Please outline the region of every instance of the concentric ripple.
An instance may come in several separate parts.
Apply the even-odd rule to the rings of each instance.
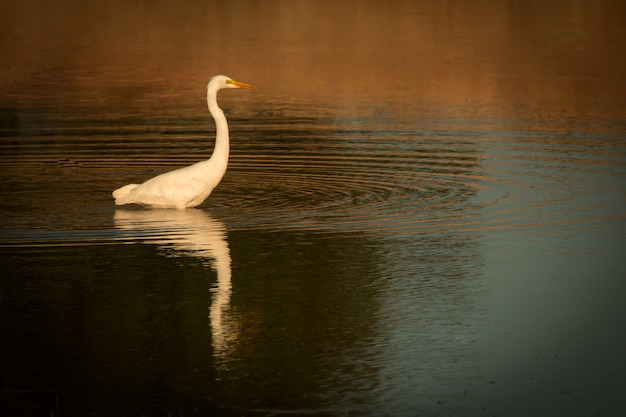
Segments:
[[[232,169],[211,209],[228,219],[235,228],[310,229],[321,231],[392,231],[396,233],[431,233],[441,231],[483,230],[542,227],[573,223],[585,223],[624,218],[622,194],[606,193],[607,182],[616,185],[624,178],[625,165],[623,148],[616,143],[614,151],[588,146],[593,137],[580,138],[579,142],[563,141],[560,132],[533,134],[533,132],[441,132],[437,135],[425,136],[419,132],[372,132],[346,133],[302,139],[291,150],[278,153],[272,149],[278,144],[271,142],[256,152],[236,153],[232,160]],[[307,146],[307,140],[315,141],[316,149]]]
[[[625,215],[626,152],[618,131],[570,132],[547,128],[519,132],[506,127],[484,129],[496,123],[476,122],[475,128],[451,123],[434,131],[402,121],[383,120],[356,130],[338,120],[294,119],[292,124],[270,118],[254,125],[236,120],[232,123],[231,158],[227,176],[201,208],[224,222],[229,230],[301,230],[319,233],[382,233],[409,234],[543,228],[569,224],[624,224]],[[18,241],[40,240],[101,241],[117,236],[111,225],[111,214],[115,209],[109,192],[125,183],[141,181],[157,174],[207,158],[213,143],[201,118],[187,120],[188,129],[155,130],[152,126],[137,126],[132,119],[117,120],[117,130],[102,122],[85,128],[48,125],[18,137],[4,131],[1,145],[3,153],[12,157],[3,159],[5,237]]]

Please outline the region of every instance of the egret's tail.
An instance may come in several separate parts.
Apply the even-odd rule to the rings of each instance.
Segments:
[[[126,196],[138,186],[140,184],[128,184],[113,191],[112,196],[116,199],[115,204],[118,205],[126,204],[125,200],[124,202],[124,197]]]

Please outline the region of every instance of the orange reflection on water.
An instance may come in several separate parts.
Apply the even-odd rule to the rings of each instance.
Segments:
[[[185,4],[128,2],[85,3],[65,0],[63,6],[42,1],[16,2],[5,5],[0,49],[7,60],[0,73],[6,84],[19,92],[42,84],[63,95],[75,90],[96,100],[103,95],[120,93],[111,87],[160,86],[159,95],[189,97],[215,73],[224,73],[265,87],[267,100],[304,97],[342,106],[361,101],[386,104],[423,102],[433,106],[474,104],[488,114],[514,112],[540,117],[546,108],[568,115],[623,115],[626,71],[624,7],[621,1],[577,2],[384,2],[270,1],[259,3],[215,1]]]

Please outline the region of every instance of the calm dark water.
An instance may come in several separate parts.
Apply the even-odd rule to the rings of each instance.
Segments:
[[[3,6],[0,46],[4,57],[0,103],[0,343],[2,379],[0,414],[14,416],[266,416],[283,415],[346,416],[621,416],[625,412],[626,278],[626,10],[621,2],[391,2],[237,2],[175,3],[109,2],[91,5],[66,0],[64,7],[35,1]],[[231,159],[226,178],[202,206],[188,211],[115,208],[110,194],[113,189],[209,157],[214,127],[205,106],[205,82],[219,72],[262,87],[261,91],[226,90],[218,97],[231,125]]]

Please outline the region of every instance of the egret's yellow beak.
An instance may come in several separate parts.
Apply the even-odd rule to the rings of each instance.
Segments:
[[[227,79],[227,84],[231,84],[239,88],[257,89],[261,89],[260,88],[254,85],[248,84],[234,80],[230,79],[228,81]]]

